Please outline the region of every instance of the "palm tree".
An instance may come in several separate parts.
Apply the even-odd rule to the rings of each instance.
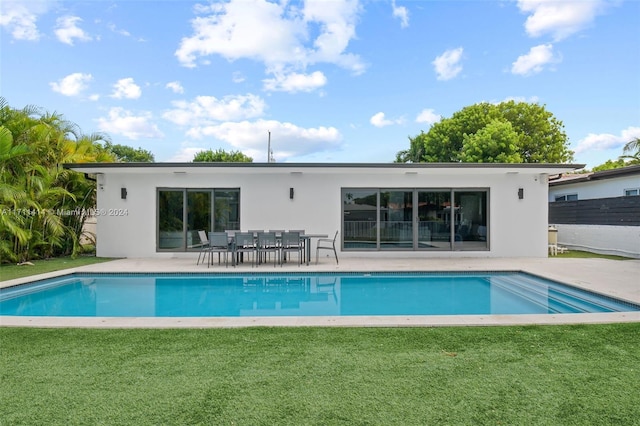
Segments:
[[[626,159],[630,159],[629,164],[640,164],[640,138],[637,137],[627,143],[623,148],[623,155],[619,158]]]
[[[79,250],[79,240],[85,218],[82,213],[95,206],[95,184],[80,173],[64,169],[63,163],[114,161],[113,155],[101,145],[109,140],[108,136],[100,133],[84,135],[75,123],[65,120],[61,114],[44,112],[39,108],[30,105],[22,109],[12,109],[4,98],[0,97],[0,213],[0,262],[8,260],[14,261],[65,254],[76,254]],[[81,212],[77,214],[64,215],[59,212]]]

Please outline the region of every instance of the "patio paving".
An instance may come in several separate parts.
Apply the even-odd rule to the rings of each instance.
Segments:
[[[268,264],[252,268],[249,264],[236,267],[215,264],[209,268],[205,265],[195,265],[195,256],[191,257],[154,259],[121,259],[22,279],[0,282],[1,287],[57,276],[72,272],[199,272],[207,273],[234,272],[310,272],[314,271],[331,272],[357,271],[362,272],[385,271],[522,271],[635,303],[640,305],[640,260],[619,261],[595,258],[581,259],[541,258],[432,258],[428,259],[408,258],[342,258],[338,266],[328,258],[321,259],[320,265],[298,266],[296,262],[275,268]],[[0,326],[67,327],[138,328],[185,328],[265,326],[423,326],[549,324],[640,322],[640,312],[619,313],[520,315],[401,316],[287,317],[236,317],[126,318],[104,317],[92,318],[80,317],[26,317],[0,316]]]

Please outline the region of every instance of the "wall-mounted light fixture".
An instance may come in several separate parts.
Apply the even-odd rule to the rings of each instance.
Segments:
[[[126,188],[121,188],[121,199],[125,200],[127,196],[127,192]]]
[[[523,188],[519,188],[518,191],[518,197],[519,199],[523,199],[524,197],[524,190]]]
[[[294,198],[294,188],[292,187],[290,188],[289,189],[289,198],[292,199]]]

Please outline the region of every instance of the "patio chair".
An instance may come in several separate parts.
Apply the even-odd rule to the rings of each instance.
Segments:
[[[257,238],[257,242],[256,251],[257,257],[256,259],[259,264],[262,260],[264,254],[264,258],[266,262],[266,255],[270,253],[274,253],[274,268],[276,265],[276,261],[279,261],[280,249],[277,243],[276,234],[273,232],[259,232]]]
[[[298,267],[302,263],[303,257],[303,246],[301,237],[299,232],[294,232],[290,231],[288,232],[284,232],[283,231],[281,241],[280,253],[281,267],[286,260],[286,253],[298,253]]]
[[[245,253],[254,256],[254,261],[252,261],[252,266],[255,261],[256,247],[255,240],[252,232],[236,232],[235,234],[233,246],[233,265],[235,266],[243,257]]]
[[[304,237],[305,233],[305,229],[290,229],[289,232],[295,232],[299,233],[300,237],[300,242],[302,246],[303,252],[303,256],[302,263],[306,263],[307,265],[309,264],[309,260],[306,255],[307,251],[306,242],[307,244],[308,239]]]
[[[203,229],[198,231],[198,236],[200,240],[200,249],[197,261],[197,266],[200,262],[201,256],[203,260],[203,262],[206,257],[208,251],[210,247],[209,246],[209,241],[206,233]]]
[[[208,267],[212,264],[212,257],[213,253],[218,253],[218,265],[221,261],[221,254],[224,254],[225,260],[225,267],[228,267],[228,254],[232,251],[229,242],[229,238],[226,232],[209,232],[209,247],[208,251],[209,257]]]
[[[333,238],[333,239],[326,238],[322,238],[318,239],[317,243],[316,252],[316,264],[318,264],[320,250],[332,250],[334,254],[337,264],[339,263],[336,249],[335,245],[339,230],[338,232],[337,230]]]

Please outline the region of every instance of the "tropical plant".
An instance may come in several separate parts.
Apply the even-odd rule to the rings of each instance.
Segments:
[[[80,250],[79,242],[87,212],[95,205],[95,183],[82,174],[62,168],[64,163],[114,161],[113,155],[102,147],[101,142],[108,141],[108,136],[99,133],[87,135],[83,134],[77,125],[64,119],[61,114],[45,112],[33,106],[16,109],[10,107],[4,98],[0,99],[0,262],[23,261],[38,258],[46,258],[66,254],[76,255]]]
[[[637,137],[627,143],[623,148],[623,155],[619,158],[623,159],[627,159],[631,161],[627,164],[640,164],[640,138]]]

